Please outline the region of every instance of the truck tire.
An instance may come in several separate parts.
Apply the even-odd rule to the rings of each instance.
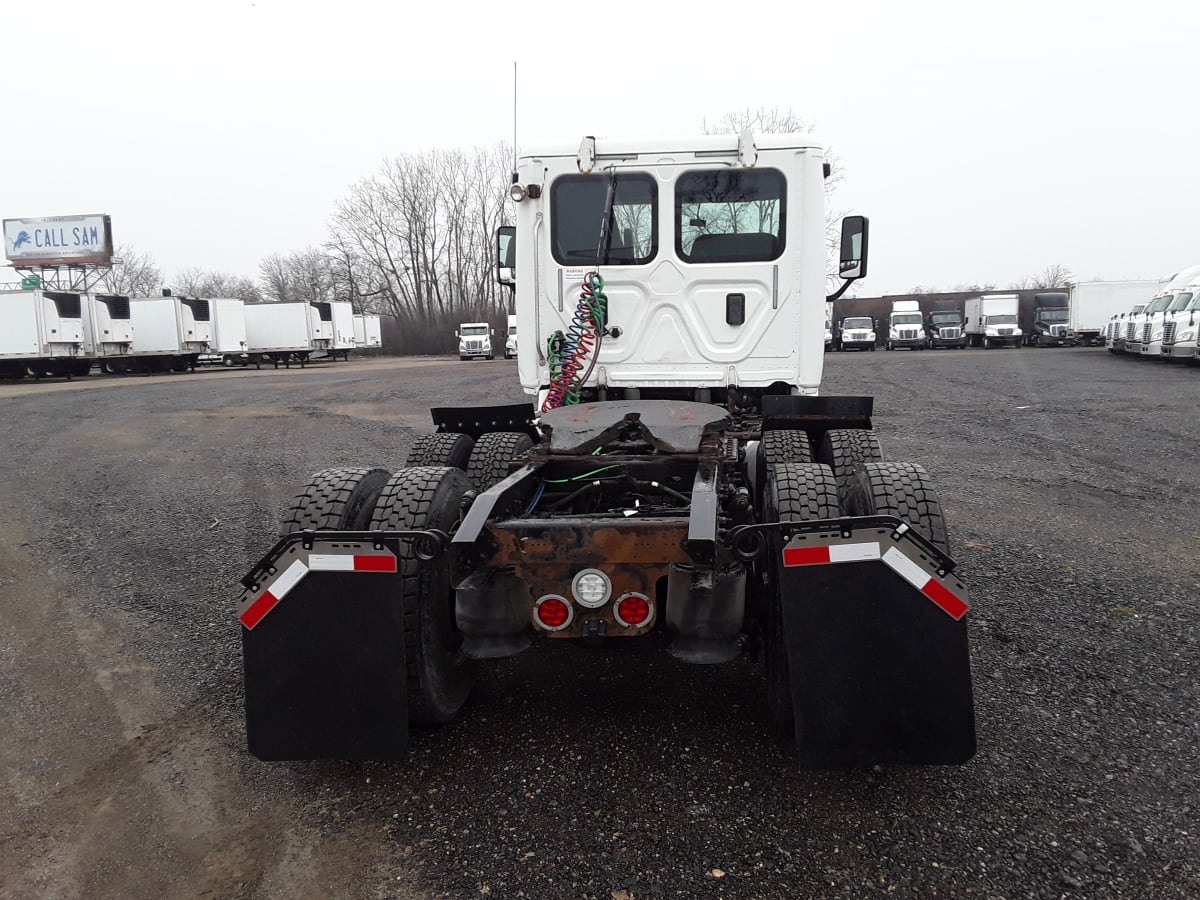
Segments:
[[[461,637],[456,626],[450,557],[448,553],[428,562],[418,558],[414,542],[404,541],[401,545],[398,561],[404,617],[404,631],[409,721],[415,724],[443,724],[452,720],[468,698],[474,684],[476,665],[461,652]],[[462,514],[462,497],[471,487],[464,472],[452,467],[417,467],[398,470],[388,481],[376,503],[371,530],[438,529],[448,533],[454,530]]]
[[[533,444],[529,436],[519,432],[490,432],[484,434],[475,442],[466,471],[471,484],[478,490],[485,490],[507,477],[510,471],[509,464],[513,459],[532,448]]]
[[[848,516],[891,515],[906,521],[941,551],[948,553],[949,547],[947,528],[941,506],[931,480],[922,466],[909,463],[866,463],[858,470],[845,504]]]
[[[836,481],[840,502],[845,505],[857,475],[858,470],[863,464],[883,462],[884,458],[880,442],[875,432],[865,429],[831,429],[824,435],[815,455],[815,461],[829,467]]]
[[[377,499],[392,473],[382,468],[362,468],[340,467],[327,469],[315,474],[283,513],[280,530],[281,536],[305,530],[340,530],[363,531],[368,529]]]
[[[423,466],[449,466],[466,471],[475,442],[469,435],[451,432],[421,434],[416,437],[405,462],[406,467]]]
[[[841,517],[837,487],[832,471],[825,465],[810,463],[778,463],[768,467],[766,514],[768,521],[811,521]],[[782,559],[782,549],[777,546],[770,551],[770,584],[767,598],[763,631],[768,705],[772,721],[781,734],[795,737],[795,721],[790,676],[783,634],[782,606],[777,569]]]
[[[760,443],[761,460],[764,464],[763,472],[769,465],[779,463],[811,463],[813,458],[810,440],[807,432],[797,429],[780,429],[763,432]]]
[[[491,361],[495,359],[495,354],[490,354],[492,355],[487,355],[485,358],[486,360]]]

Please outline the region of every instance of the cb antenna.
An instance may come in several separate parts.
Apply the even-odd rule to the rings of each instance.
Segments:
[[[517,61],[514,59],[513,72],[513,84],[514,88],[513,93],[513,149],[512,184],[518,183],[517,148],[517,100],[518,96],[517,65]]]

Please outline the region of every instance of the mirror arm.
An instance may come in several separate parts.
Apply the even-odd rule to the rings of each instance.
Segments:
[[[858,279],[848,279],[843,281],[842,285],[831,295],[827,295],[826,302],[833,302],[839,299],[845,292],[851,284]]]

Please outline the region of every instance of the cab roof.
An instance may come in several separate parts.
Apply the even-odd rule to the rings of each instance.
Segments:
[[[596,157],[673,153],[715,153],[736,155],[739,144],[739,134],[702,135],[626,138],[596,137]],[[823,142],[810,133],[753,133],[753,141],[758,150],[801,149],[823,149]],[[580,149],[580,140],[573,143],[556,143],[538,144],[522,149],[518,158],[575,157]]]

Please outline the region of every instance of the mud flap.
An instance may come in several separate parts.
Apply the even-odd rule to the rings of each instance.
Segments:
[[[301,533],[284,538],[246,579],[241,612],[247,734],[250,753],[264,761],[311,759],[386,760],[402,758],[409,747],[401,579],[397,572],[398,540],[381,538],[358,541]]]
[[[843,522],[835,531],[826,523],[803,523],[783,545],[783,563],[772,568],[778,573],[784,635],[795,715],[798,754],[802,764],[823,769],[896,764],[961,764],[975,754],[975,725],[966,624],[966,589],[949,571],[953,564],[902,523],[851,528]]]

